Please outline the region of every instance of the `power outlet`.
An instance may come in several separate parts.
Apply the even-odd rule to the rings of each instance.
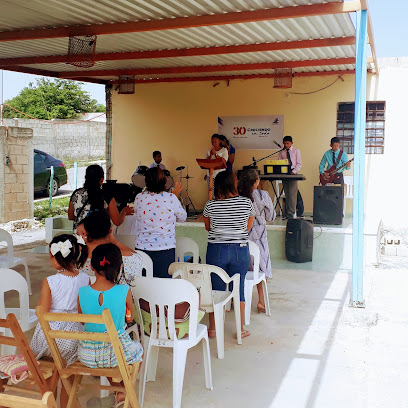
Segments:
[[[5,158],[5,163],[6,165],[10,165],[11,162],[10,159],[9,155],[6,155]]]

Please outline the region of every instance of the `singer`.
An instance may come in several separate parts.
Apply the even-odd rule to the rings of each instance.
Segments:
[[[296,210],[297,218],[303,218],[304,210],[303,200],[299,190],[298,189],[298,180],[283,180],[283,186],[285,194],[285,213],[284,218],[293,218]],[[278,159],[288,159],[291,169],[291,174],[297,174],[301,167],[301,157],[300,150],[293,146],[293,140],[291,136],[285,136],[283,139],[283,143],[284,147],[279,154]],[[274,143],[281,147],[275,140]]]

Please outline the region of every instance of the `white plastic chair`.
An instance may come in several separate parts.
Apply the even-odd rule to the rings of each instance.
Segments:
[[[353,199],[353,176],[343,176],[344,178],[344,194],[343,213],[344,218],[346,214],[346,200]]]
[[[204,264],[182,263],[174,262],[169,267],[169,273],[174,278],[181,278],[187,280],[200,290],[200,307],[208,313],[214,312],[218,358],[223,360],[224,356],[224,331],[225,309],[229,306],[232,299],[234,299],[234,306],[237,334],[237,340],[238,344],[242,344],[241,332],[240,299],[239,293],[240,277],[238,273],[231,277],[222,269],[216,266]],[[212,290],[211,277],[212,272],[217,275],[226,283],[226,291],[216,291]],[[229,293],[228,286],[232,281],[233,285],[233,290]]]
[[[178,262],[184,262],[184,258],[186,254],[193,254],[193,263],[199,263],[199,247],[197,243],[193,239],[186,237],[177,237],[176,240],[176,251],[175,249],[176,254],[175,261]]]
[[[30,276],[27,264],[25,258],[18,257],[14,257],[14,252],[12,236],[6,231],[0,228],[0,242],[6,242],[7,246],[8,256],[0,256],[0,268],[12,268],[18,265],[23,265],[25,269],[27,285],[28,285],[28,291],[31,296],[32,293]],[[0,279],[4,279],[1,276]]]
[[[11,269],[0,268],[0,274],[2,281],[0,285],[0,318],[4,320],[9,313],[13,313],[16,317],[20,325],[23,332],[25,332],[35,327],[38,320],[34,309],[29,309],[29,301],[28,286],[26,281],[23,276],[16,271]],[[17,291],[19,295],[19,300],[20,304],[19,308],[5,308],[5,293],[13,290]],[[11,350],[7,346],[7,347],[0,348],[0,354],[6,354],[6,348],[7,350],[7,354],[12,354]]]
[[[265,303],[266,315],[271,316],[266,280],[265,274],[259,272],[260,254],[260,250],[257,244],[253,241],[249,241],[249,249],[250,255],[254,258],[253,267],[253,271],[248,271],[246,275],[244,290],[245,296],[245,325],[249,325],[250,323],[251,308],[252,302],[253,287],[262,282],[264,298]]]
[[[139,254],[142,258],[143,262],[143,267],[146,271],[146,277],[153,277],[153,262],[149,255],[144,252],[140,250],[135,250],[135,252]]]
[[[203,352],[206,388],[213,390],[208,334],[206,326],[197,322],[198,318],[199,295],[195,287],[190,283],[181,279],[141,278],[135,279],[135,285],[131,288],[139,318],[142,319],[138,302],[143,299],[149,303],[152,323],[151,324],[151,336],[144,335],[145,340],[144,344],[145,354],[140,372],[139,401],[140,407],[143,407],[145,386],[146,380],[151,381],[155,380],[159,347],[168,347],[173,348],[173,408],[179,408],[181,404],[186,359],[188,350],[203,340]],[[186,302],[190,305],[189,328],[188,337],[179,340],[176,335],[175,322],[175,305],[182,302]]]

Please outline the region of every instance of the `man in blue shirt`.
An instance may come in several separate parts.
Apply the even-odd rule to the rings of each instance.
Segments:
[[[336,168],[338,168],[346,164],[346,167],[339,171],[335,176],[333,183],[344,185],[343,175],[343,171],[347,169],[348,171],[350,168],[350,162],[346,153],[340,150],[340,139],[337,137],[333,137],[331,140],[331,149],[325,152],[320,163],[319,168],[319,173],[322,174],[325,179],[327,179],[330,177],[325,175],[325,170],[326,170],[333,166],[334,163]]]

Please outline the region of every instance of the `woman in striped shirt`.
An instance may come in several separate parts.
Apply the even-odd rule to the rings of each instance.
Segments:
[[[242,338],[247,337],[251,334],[243,328],[245,304],[244,291],[245,277],[248,270],[250,259],[248,241],[248,231],[252,228],[255,212],[253,204],[249,198],[239,196],[237,190],[237,180],[234,174],[227,172],[221,172],[216,176],[214,186],[215,200],[207,201],[203,213],[206,230],[209,231],[207,248],[206,263],[220,267],[226,271],[230,277],[239,272],[240,276],[240,295],[241,329]],[[219,277],[212,275],[212,282],[213,290],[225,290],[225,284]],[[209,317],[210,321],[209,334],[210,339],[215,337],[215,326],[214,315],[210,312]]]

